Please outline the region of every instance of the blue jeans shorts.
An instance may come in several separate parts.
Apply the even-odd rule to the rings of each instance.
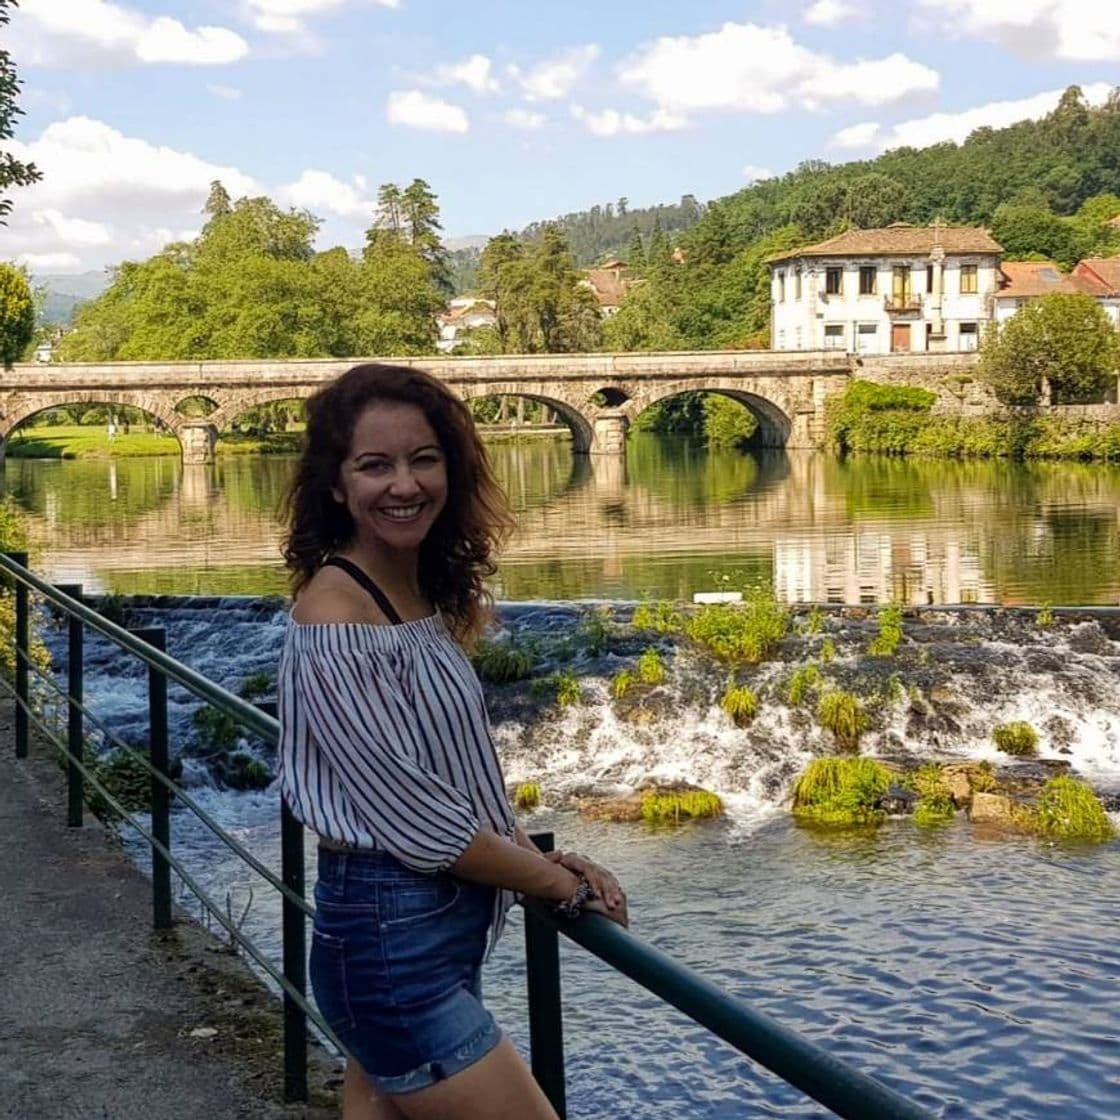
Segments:
[[[411,870],[384,851],[337,851],[320,848],[316,904],[309,968],[310,981],[321,1015],[374,1084],[388,1095],[421,1090],[474,1064],[498,1044],[502,1032],[481,1002],[480,973],[494,906],[494,890],[443,874],[427,875]]]

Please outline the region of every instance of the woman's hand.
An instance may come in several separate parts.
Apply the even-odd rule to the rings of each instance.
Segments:
[[[546,858],[552,862],[559,863],[570,871],[584,876],[588,881],[597,900],[601,901],[604,907],[603,912],[609,917],[615,918],[615,911],[621,909],[622,913],[626,914],[626,896],[615,876],[609,871],[583,856],[572,852],[555,851],[546,853]],[[585,905],[586,910],[594,907]]]
[[[624,928],[629,928],[629,918],[625,895],[622,902],[614,908],[608,908],[601,899],[594,899],[583,904],[582,911],[600,913]]]

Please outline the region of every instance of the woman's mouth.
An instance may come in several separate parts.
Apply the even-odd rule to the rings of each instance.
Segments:
[[[381,507],[378,512],[389,519],[405,522],[415,519],[424,510],[424,503],[417,503],[405,506]]]

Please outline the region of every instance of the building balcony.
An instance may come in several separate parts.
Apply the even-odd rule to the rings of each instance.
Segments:
[[[903,293],[898,295],[884,295],[884,308],[887,313],[901,315],[913,315],[922,312],[923,300],[920,294]]]

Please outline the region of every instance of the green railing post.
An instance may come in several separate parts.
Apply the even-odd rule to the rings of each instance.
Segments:
[[[17,701],[15,712],[15,751],[17,759],[28,757],[29,739],[28,707],[29,703],[29,598],[27,585],[16,579],[14,588],[15,608],[15,680]],[[26,568],[28,563],[28,554],[24,552],[10,552],[6,555],[14,562]]]
[[[167,698],[167,679],[164,673],[154,665],[148,664],[150,761],[153,768],[166,778],[169,774]],[[153,925],[156,930],[172,929],[170,863],[154,844],[152,854],[153,896]],[[153,775],[151,779],[151,830],[154,839],[170,850],[170,790]],[[163,654],[166,647],[166,636],[164,628],[131,629],[133,635]]]
[[[81,619],[72,614],[68,614],[68,671],[68,826],[81,828],[83,821],[84,780],[79,764],[84,761],[84,722],[80,706],[83,702],[84,688],[84,627]],[[58,585],[57,590],[76,600],[82,600],[83,589],[81,584]]]
[[[531,1064],[532,1073],[561,1120],[566,1120],[566,1096],[558,932],[555,927],[543,921],[526,908],[525,915],[526,960]],[[542,852],[554,851],[554,836],[551,832],[534,834],[531,838]]]
[[[287,989],[283,994],[284,1046],[284,1096],[287,1103],[308,1101],[307,1059],[308,1051],[307,1014]],[[284,896],[282,902],[283,975],[304,999],[307,991],[306,916],[291,898]],[[304,828],[281,797],[281,879],[284,884],[302,899],[305,895]],[[273,700],[256,706],[267,715],[277,718],[277,705]]]

